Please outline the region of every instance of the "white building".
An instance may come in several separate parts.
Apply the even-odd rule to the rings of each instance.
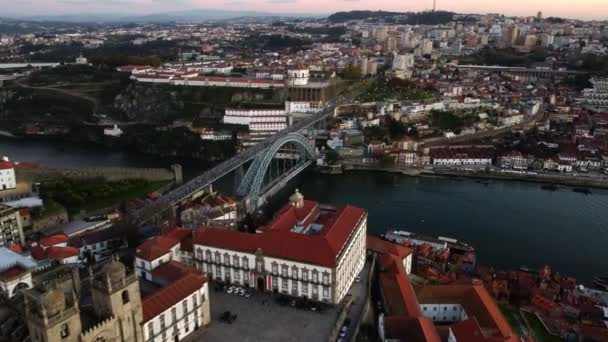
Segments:
[[[304,86],[308,84],[310,77],[310,69],[302,65],[297,65],[292,67],[288,71],[288,84],[291,86]]]
[[[269,291],[278,292],[297,297],[303,297],[335,304],[341,301],[347,293],[356,277],[362,269],[365,262],[367,214],[365,210],[349,206],[337,208],[323,206],[316,202],[305,200],[298,191],[290,197],[290,204],[280,210],[272,221],[266,226],[259,228],[256,234],[213,228],[199,228],[194,235],[194,245],[196,266],[214,279],[231,283],[254,287],[260,291]]]
[[[145,298],[142,303],[144,341],[164,342],[168,340],[181,340],[196,330],[210,322],[209,288],[207,278],[188,264],[192,262],[191,244],[193,230],[176,228],[165,236],[159,236],[140,245],[136,248],[135,272],[138,277],[155,284],[160,287],[158,291]]]
[[[243,143],[246,146],[250,146],[262,141],[288,127],[288,118],[285,109],[226,109],[223,122],[227,124],[246,125],[249,129],[249,139]]]
[[[395,54],[394,57],[393,61],[392,68],[398,70],[406,70],[414,67],[414,55],[412,54]]]
[[[2,204],[0,204],[0,247],[7,247],[13,245],[24,245],[25,241],[24,237],[22,220],[18,209]]]
[[[0,163],[0,191],[5,190],[17,188],[16,187],[15,164],[13,162],[9,161],[7,157],[3,157]]]
[[[430,151],[430,155],[433,165],[440,166],[456,166],[469,165],[482,166],[491,165],[494,154],[494,150],[492,148],[482,147],[466,147],[446,147],[432,148]]]

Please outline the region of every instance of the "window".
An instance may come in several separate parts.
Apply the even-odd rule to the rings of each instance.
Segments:
[[[444,312],[447,311],[447,307],[444,307]]]
[[[308,281],[308,270],[306,269],[302,269],[302,278],[304,281]]]
[[[69,328],[67,323],[65,323],[61,325],[61,327],[60,334],[61,338],[67,338],[69,335]]]
[[[291,281],[292,293],[292,294],[297,296],[298,292],[298,282],[293,280]]]
[[[287,291],[288,289],[288,280],[284,279],[282,279],[282,289],[283,291]]]
[[[215,259],[216,263],[220,264],[221,262],[221,258],[220,253],[216,251],[215,254]]]
[[[247,257],[243,256],[242,259],[242,263],[244,268],[247,269],[249,268],[248,259]]]
[[[211,262],[212,260],[211,253],[208,249],[205,253],[206,257],[205,258],[206,261]]]
[[[230,264],[230,257],[227,252],[226,254],[225,252],[224,257],[224,264],[229,266]]]
[[[282,273],[283,277],[287,277],[288,275],[288,269],[287,265],[282,265]]]
[[[275,262],[274,261],[271,265],[273,275],[274,274],[278,274],[278,264]]]
[[[244,271],[243,274],[243,278],[244,282],[249,282],[249,273],[248,271]]]
[[[210,264],[206,264],[206,270],[208,274],[212,274],[212,265]]]
[[[129,303],[129,292],[126,290],[122,292],[122,299],[123,305]]]
[[[161,330],[164,334],[165,328],[165,319],[164,314],[161,314],[159,319],[160,321]]]
[[[329,287],[325,286],[323,288],[323,297],[329,297]]]
[[[437,308],[435,307],[434,306],[433,311],[437,311]]]
[[[314,282],[318,282],[318,272],[317,270],[313,270],[312,273],[312,281]]]
[[[304,282],[301,285],[302,290],[302,294],[304,294],[304,295],[308,293],[308,284]]]
[[[187,299],[182,302],[182,307],[183,307],[182,309],[184,313],[184,316],[188,311],[188,301]]]
[[[198,258],[200,259],[204,259],[204,255],[203,250],[199,248],[197,251]]]
[[[198,296],[196,293],[193,298],[193,306],[194,308],[198,307]]]
[[[260,260],[256,262],[257,271],[259,272],[263,272],[264,271],[263,262]]]
[[[239,267],[239,259],[237,255],[234,255],[233,258],[233,266],[235,267]]]
[[[240,276],[240,272],[237,268],[237,270],[234,270],[234,279],[235,281],[239,281]]]
[[[151,323],[149,323],[147,327],[148,333],[148,338],[151,339],[154,335],[154,329],[152,321]]]
[[[216,278],[221,278],[221,267],[219,266],[214,267],[216,268]]]
[[[174,307],[171,309],[172,321],[174,324],[177,320],[177,316],[176,307]]]
[[[272,286],[274,290],[278,290],[278,278],[276,276],[272,276]]]
[[[328,272],[324,272],[323,275],[323,283],[325,284],[329,284],[329,274]]]
[[[293,278],[297,278],[298,276],[298,268],[295,266],[293,266],[292,269],[292,276]]]

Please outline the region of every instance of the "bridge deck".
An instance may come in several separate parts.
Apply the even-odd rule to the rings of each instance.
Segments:
[[[285,129],[264,141],[254,146],[219,164],[180,186],[164,194],[149,205],[154,205],[163,211],[183,201],[206,186],[211,184],[251,160],[271,146],[276,141],[289,134],[305,129],[322,120],[333,113],[334,106],[328,108],[324,111]],[[145,208],[141,208],[130,213],[131,218],[137,222],[141,222],[147,220],[141,215],[146,212]]]

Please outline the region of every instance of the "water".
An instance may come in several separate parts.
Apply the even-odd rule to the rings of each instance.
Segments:
[[[188,179],[209,168],[209,164],[202,161],[183,158],[161,158],[156,156],[118,150],[111,150],[98,145],[88,144],[81,144],[52,140],[30,140],[0,136],[0,156],[7,156],[12,160],[24,162],[34,162],[44,166],[53,167],[137,167],[168,168],[174,163],[180,163],[183,167],[184,178]]]
[[[487,186],[471,180],[459,180],[444,178],[418,178],[382,173],[351,173],[346,175],[332,176],[307,173],[277,198],[282,204],[293,188],[298,187],[306,198],[337,205],[348,204],[367,208],[369,212],[368,227],[370,233],[377,235],[389,229],[401,229],[431,235],[441,235],[464,240],[477,248],[480,263],[506,269],[522,266],[537,267],[547,264],[562,273],[577,277],[580,281],[588,283],[594,274],[608,274],[608,191],[594,189],[591,195],[576,193],[567,187],[555,192],[541,190],[539,184],[512,182],[495,182]],[[109,151],[103,148],[45,141],[27,141],[0,137],[0,155],[7,155],[13,159],[25,161],[36,161],[49,166],[70,166],[74,167],[97,166],[167,167],[176,161],[182,163],[186,177],[198,174],[208,167],[204,162],[188,160],[173,160],[118,151]],[[231,182],[227,179],[220,188],[231,188]]]
[[[368,231],[376,236],[390,229],[399,229],[431,235],[438,235],[462,239],[477,248],[479,263],[507,269],[516,268],[523,265],[538,267],[548,264],[561,273],[575,276],[581,281],[588,283],[594,274],[608,274],[608,190],[594,190],[592,195],[576,193],[565,187],[555,192],[542,190],[538,184],[518,182],[497,182],[487,185],[480,184],[472,180],[458,180],[446,178],[418,178],[382,173],[352,173],[345,176],[309,175],[298,186],[305,197],[327,203],[340,204],[346,203],[366,208],[369,212]]]

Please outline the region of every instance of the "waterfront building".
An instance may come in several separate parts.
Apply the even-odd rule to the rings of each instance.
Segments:
[[[24,245],[25,241],[21,216],[18,209],[0,203],[0,247],[8,247],[12,245]]]
[[[528,159],[524,157],[522,153],[514,150],[504,154],[499,157],[499,164],[501,168],[509,169],[522,170],[526,170],[528,167]]]
[[[519,340],[489,293],[482,285],[474,284],[452,285],[421,285],[413,286],[409,279],[408,258],[412,253],[411,249],[386,241],[369,238],[370,251],[377,254],[378,279],[383,313],[378,317],[379,334],[382,341],[412,341],[437,342],[442,341],[441,336],[446,336],[448,341],[489,341],[515,342]]]
[[[430,157],[433,165],[444,166],[462,166],[464,165],[479,166],[491,165],[494,155],[494,151],[493,147],[460,146],[452,146],[450,147],[441,147],[431,148],[430,153]]]
[[[15,189],[16,187],[15,164],[9,160],[4,156],[0,162],[0,192],[3,190]]]
[[[194,238],[195,261],[198,269],[204,271],[215,280],[251,287],[264,292],[278,292],[283,294],[336,304],[345,297],[353,282],[364,266],[365,258],[367,212],[363,209],[350,206],[336,207],[325,206],[317,202],[307,200],[296,190],[285,207],[281,209],[267,225],[258,228],[256,233],[250,233],[207,227],[197,229]]]

